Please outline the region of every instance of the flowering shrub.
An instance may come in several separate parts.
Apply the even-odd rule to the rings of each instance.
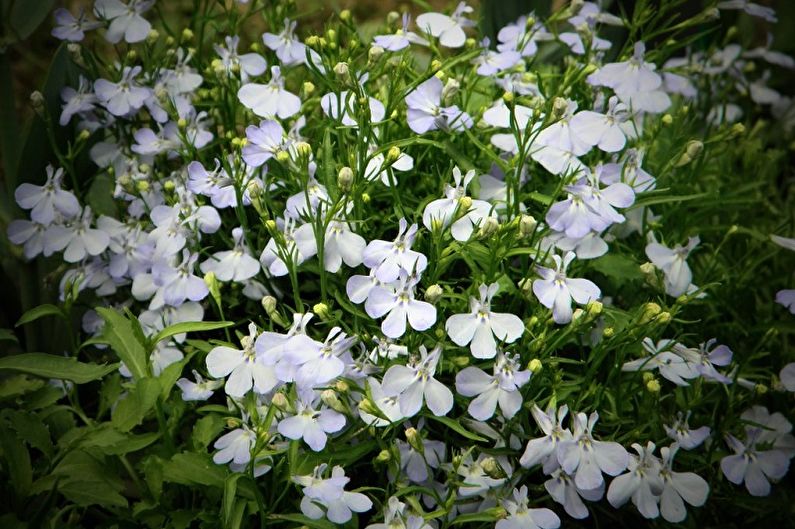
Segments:
[[[332,16],[321,33],[305,35],[292,2],[202,2],[181,28],[162,18],[154,0],[95,0],[93,13],[55,10],[52,34],[63,41],[73,73],[55,105],[36,92],[32,103],[49,131],[54,154],[46,171],[17,186],[13,197],[25,215],[6,227],[18,259],[57,261],[58,303],[31,308],[18,325],[65,319],[70,338],[48,354],[29,352],[0,357],[3,378],[2,444],[6,527],[346,527],[440,529],[452,526],[553,529],[572,519],[633,526],[640,521],[787,519],[793,495],[783,483],[795,450],[791,424],[794,384],[792,258],[795,202],[783,179],[787,159],[780,142],[791,139],[791,99],[768,86],[769,72],[795,68],[794,60],[766,46],[755,47],[721,24],[734,10],[775,23],[774,11],[746,1],[713,2],[691,18],[676,16],[677,2],[609,11],[579,0],[544,19],[530,13],[498,30],[492,42],[476,33],[476,11],[463,2],[447,13],[390,14],[372,35],[364,35],[348,10]]]

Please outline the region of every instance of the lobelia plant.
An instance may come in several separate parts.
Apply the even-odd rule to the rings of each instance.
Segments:
[[[38,326],[56,315],[69,332],[45,354],[24,349],[9,329],[0,338],[15,344],[0,360],[0,460],[4,486],[3,527],[269,527],[446,529],[455,525],[503,529],[610,524],[632,528],[653,518],[672,523],[786,522],[794,492],[784,483],[795,449],[792,427],[795,381],[793,264],[795,207],[783,146],[793,138],[792,98],[772,87],[795,61],[727,25],[737,17],[777,22],[774,10],[750,2],[706,0],[691,18],[678,11],[687,2],[570,2],[544,19],[530,11],[489,36],[477,33],[477,11],[463,1],[446,12],[392,12],[365,30],[346,9],[316,25],[290,0],[197,0],[188,16],[154,0],[95,0],[93,10],[54,10],[52,30],[74,72],[51,105],[37,91],[31,99],[53,147],[46,170],[14,188],[20,216],[6,225],[10,260],[55,262],[53,302],[27,309],[16,325]]]

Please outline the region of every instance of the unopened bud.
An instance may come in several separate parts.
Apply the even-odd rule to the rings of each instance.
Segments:
[[[136,50],[132,49],[131,49],[127,52],[126,57],[126,59],[131,62],[136,60],[137,58],[137,54]]]
[[[345,62],[338,62],[333,69],[336,75],[342,79],[346,79],[350,76],[349,65]]]
[[[672,118],[671,114],[666,114],[661,118],[661,122],[666,126],[671,125],[673,121],[673,116]]]
[[[149,191],[150,187],[149,181],[145,180],[138,180],[136,183],[136,188],[139,192],[143,193]]]
[[[396,146],[392,146],[387,152],[385,160],[387,165],[391,165],[397,161],[400,158],[401,152],[400,148]]]
[[[351,20],[351,11],[348,9],[344,9],[339,13],[339,17],[342,21],[346,21],[346,22]]]
[[[191,41],[194,37],[194,33],[189,28],[185,28],[182,32],[181,37],[181,41],[183,42],[187,42]]]
[[[276,311],[277,300],[274,296],[267,295],[262,298],[261,303],[262,307],[269,316]]]
[[[459,211],[460,214],[464,214],[469,211],[472,206],[472,197],[465,196],[458,199]]]
[[[345,193],[349,193],[352,188],[353,183],[354,179],[354,175],[353,170],[349,167],[346,166],[341,168],[338,174],[337,183],[339,189]]]
[[[767,385],[761,383],[757,383],[754,387],[755,392],[760,395],[766,394],[767,393],[769,389]]]
[[[615,329],[612,327],[606,327],[603,332],[603,337],[607,338],[611,338],[615,333]]]
[[[486,457],[481,463],[481,467],[488,476],[494,479],[505,479],[507,476],[503,468],[498,463],[495,458],[491,457]]]
[[[539,372],[543,369],[543,365],[542,363],[539,359],[535,358],[528,363],[528,370],[530,370],[533,374],[537,374]]]
[[[167,192],[173,192],[176,188],[176,183],[172,180],[167,180],[163,185],[163,189]]]
[[[383,47],[376,45],[372,45],[368,52],[368,58],[370,62],[375,62],[382,57],[385,52]]]
[[[188,123],[186,119],[184,118],[179,118],[179,119],[177,122],[178,128],[182,130],[185,130],[187,127]]]
[[[316,35],[311,35],[306,38],[305,43],[305,44],[311,48],[316,49],[319,45],[320,38]]]
[[[647,382],[646,383],[646,388],[650,393],[655,394],[660,392],[661,388],[660,382],[656,379],[653,378]]]
[[[44,116],[45,105],[45,101],[44,97],[40,91],[36,90],[31,93],[30,98],[31,105],[37,114],[42,117]]]
[[[531,215],[524,214],[520,216],[519,225],[519,232],[521,237],[526,238],[531,236],[534,232],[537,226],[537,222],[535,218]]]
[[[339,399],[335,391],[331,389],[328,389],[321,392],[321,401],[329,407],[341,413],[346,413],[347,411],[343,403]]]
[[[442,93],[442,100],[444,105],[450,105],[453,99],[457,94],[460,88],[460,84],[457,80],[453,78],[449,78],[443,88]]]
[[[368,204],[370,202],[371,198],[369,194],[367,193],[362,193],[361,195],[361,199],[364,204]]]
[[[384,449],[379,452],[374,461],[381,464],[386,463],[390,461],[392,457],[390,451],[386,449]]]
[[[686,145],[684,153],[680,157],[674,166],[679,167],[686,165],[695,159],[699,156],[703,149],[703,142],[696,140],[690,140]]]
[[[275,157],[278,162],[282,163],[286,163],[290,158],[289,153],[285,151],[279,151]]]
[[[79,66],[85,68],[86,66],[85,62],[83,59],[80,44],[76,43],[68,43],[67,46],[67,50],[69,54],[72,61]]]
[[[289,411],[292,407],[289,401],[285,395],[281,392],[277,392],[273,397],[271,401],[272,405],[276,407],[279,411]]]
[[[344,380],[341,379],[336,382],[334,386],[337,392],[341,394],[349,393],[350,389],[350,385]]]
[[[481,223],[480,227],[478,231],[478,238],[483,239],[490,237],[494,234],[499,230],[499,223],[497,218],[489,216],[484,219]]]
[[[470,364],[471,360],[469,355],[463,356],[459,356],[453,357],[451,361],[455,367],[459,368],[459,369],[467,367]]]
[[[407,440],[410,446],[416,451],[420,453],[424,453],[424,446],[421,435],[419,433],[414,427],[409,427],[411,428],[406,429],[405,434]]]
[[[221,306],[221,301],[220,286],[216,276],[214,272],[210,271],[204,275],[204,281],[207,286],[210,293],[217,305]]]
[[[572,323],[578,322],[583,316],[585,313],[581,308],[577,308],[573,311],[572,316]]]
[[[312,147],[306,142],[301,142],[295,143],[295,150],[298,156],[304,158],[308,158],[312,153]]]
[[[666,324],[671,321],[672,317],[670,313],[666,311],[661,313],[660,313],[655,320],[658,323],[662,325]]]
[[[432,304],[434,304],[440,300],[443,295],[443,289],[437,284],[433,284],[426,289],[424,297],[425,297],[425,300]]]
[[[398,20],[399,20],[401,16],[398,12],[394,11],[390,11],[387,15],[386,19],[388,24],[392,24]]]
[[[331,318],[331,314],[328,305],[324,303],[318,303],[313,306],[313,312],[319,316],[322,321],[327,321]]]
[[[77,139],[78,142],[83,142],[87,140],[89,138],[91,134],[89,130],[85,129],[84,129],[78,134]]]
[[[661,307],[657,303],[649,302],[644,306],[642,314],[640,320],[641,323],[645,323],[650,321],[659,315],[662,311]]]
[[[553,105],[552,110],[553,116],[558,119],[562,117],[566,112],[568,108],[568,103],[566,99],[560,97],[556,97],[553,101]]]
[[[515,97],[513,93],[514,92],[507,91],[505,92],[504,92],[502,96],[502,100],[507,104],[509,104],[513,103]]]
[[[745,126],[741,123],[736,123],[732,125],[731,130],[731,134],[733,137],[742,135],[744,134],[746,130]]]
[[[146,39],[149,44],[153,44],[154,43],[158,40],[160,35],[158,31],[155,29],[151,29],[148,34]]]
[[[441,69],[442,65],[441,61],[437,60],[439,59],[433,59],[431,63],[431,71],[436,72],[437,72]]]
[[[603,305],[599,300],[594,300],[589,302],[586,308],[587,312],[590,317],[594,318],[601,314],[603,309]]]
[[[470,37],[466,39],[465,44],[466,49],[472,49],[477,45],[477,41],[474,38]]]
[[[302,86],[302,91],[305,96],[311,96],[311,95],[315,90],[315,86],[312,82],[308,81],[305,81]]]
[[[336,30],[332,29],[328,29],[326,33],[327,37],[330,42],[335,42],[337,38],[337,34]]]

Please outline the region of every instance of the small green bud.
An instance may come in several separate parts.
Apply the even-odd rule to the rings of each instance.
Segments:
[[[150,45],[155,43],[159,38],[160,34],[157,30],[153,28],[149,32],[146,38],[147,41]]]
[[[504,469],[502,467],[493,457],[486,457],[481,463],[481,467],[486,474],[493,479],[505,479],[507,476]]]
[[[338,62],[333,69],[336,75],[340,78],[344,80],[348,79],[350,75],[349,65],[345,62]]]
[[[483,239],[489,238],[499,230],[499,223],[497,218],[489,216],[484,219],[481,223],[480,227],[478,231],[478,238]]]
[[[379,452],[374,461],[381,464],[389,462],[392,458],[390,451],[386,449],[384,449]]]
[[[368,59],[371,63],[375,63],[382,57],[385,52],[384,48],[380,46],[372,45],[368,52]]]
[[[214,272],[210,271],[204,275],[204,281],[208,288],[210,293],[217,305],[221,306],[221,301],[220,286],[218,281]]]
[[[670,114],[666,113],[661,119],[661,121],[664,125],[668,126],[672,124],[673,122],[673,118]]]
[[[302,86],[302,91],[305,96],[311,96],[311,95],[315,90],[315,86],[312,82],[308,81],[305,81]]]
[[[339,13],[339,17],[342,21],[347,22],[351,20],[351,11],[348,9],[344,9]]]
[[[646,383],[646,388],[650,393],[655,394],[659,393],[661,389],[661,387],[660,382],[656,379],[653,378],[647,382]]]
[[[353,171],[350,167],[344,166],[339,171],[337,180],[337,184],[341,191],[347,193],[351,191],[354,179],[354,175]]]
[[[313,312],[318,315],[322,321],[327,321],[331,318],[331,314],[328,305],[324,303],[318,303],[313,306]]]
[[[34,110],[39,116],[43,117],[45,110],[45,101],[44,97],[40,91],[36,90],[31,93],[30,98],[30,103]]]
[[[289,161],[290,157],[289,153],[286,151],[281,151],[277,153],[276,157],[275,157],[277,161],[281,163],[285,163]]]
[[[424,454],[424,445],[420,434],[413,426],[405,430],[405,436],[410,446],[416,451],[420,453],[420,454]]]
[[[526,238],[530,237],[534,232],[537,226],[537,221],[532,215],[522,214],[519,221],[519,232],[521,237]]]
[[[424,297],[425,297],[425,300],[432,304],[436,303],[440,300],[443,295],[443,289],[437,284],[433,284],[426,289]]]
[[[188,28],[186,28],[182,30],[181,39],[183,43],[188,42],[190,42],[194,37],[194,33]]]
[[[400,158],[401,152],[400,148],[396,146],[392,146],[387,152],[385,159],[387,165],[392,165]]]
[[[553,116],[557,119],[561,118],[565,113],[568,108],[568,103],[565,99],[560,97],[556,97],[553,101],[553,105],[552,110]]]
[[[542,363],[539,359],[535,358],[528,363],[528,370],[530,370],[533,374],[537,374],[539,372],[543,369],[543,365]]]

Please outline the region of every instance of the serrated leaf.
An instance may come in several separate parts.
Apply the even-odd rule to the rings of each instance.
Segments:
[[[21,395],[39,390],[47,383],[39,378],[31,378],[23,374],[14,376],[8,377],[3,379],[0,385],[0,401],[17,397]]]
[[[28,412],[13,410],[9,410],[8,418],[12,429],[16,431],[18,437],[24,441],[30,446],[39,450],[48,457],[51,457],[53,447],[48,428],[36,414]]]
[[[50,304],[42,304],[25,312],[16,323],[15,328],[32,322],[47,316],[57,316],[65,319],[65,315],[60,307]]]
[[[4,370],[24,373],[50,379],[68,380],[77,384],[81,384],[97,380],[118,369],[119,364],[98,364],[78,362],[76,359],[43,353],[24,353],[26,354],[14,355],[0,358],[0,370]]]
[[[106,321],[101,336],[103,343],[109,344],[132,374],[135,379],[141,379],[147,376],[148,370],[147,363],[148,361],[146,351],[143,344],[138,338],[131,321],[116,310],[104,307],[97,307],[95,311]]]
[[[151,341],[154,345],[163,340],[179,334],[191,332],[198,332],[215,330],[228,327],[233,326],[234,322],[229,321],[211,322],[203,322],[182,322],[171,325],[163,329],[154,336]]]
[[[4,466],[9,478],[14,491],[22,498],[26,497],[32,483],[32,471],[30,455],[24,444],[15,433],[9,429],[4,428],[0,428],[0,444],[5,462]]]

